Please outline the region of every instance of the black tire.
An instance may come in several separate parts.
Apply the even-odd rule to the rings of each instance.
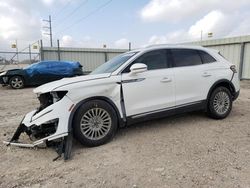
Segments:
[[[73,132],[76,139],[82,144],[86,146],[91,147],[102,145],[106,143],[112,139],[115,134],[116,131],[118,126],[118,121],[116,113],[112,106],[107,103],[107,102],[100,100],[93,100],[87,102],[80,106],[75,115],[73,121]],[[90,138],[93,134],[97,137],[95,138]],[[91,132],[92,131],[91,135],[87,135]],[[101,137],[102,131],[104,132],[102,136]],[[100,114],[101,114],[102,112],[102,118]],[[100,116],[95,116],[97,114]],[[95,117],[93,118],[91,120],[91,117]],[[90,117],[89,119],[87,118]],[[98,137],[99,134],[99,139]]]
[[[24,79],[20,76],[12,76],[9,80],[9,85],[14,89],[20,89],[24,87]]]
[[[232,107],[232,95],[230,91],[225,87],[221,86],[214,89],[209,99],[208,100],[208,108],[207,112],[210,117],[216,119],[223,119],[227,117],[231,111]],[[220,100],[218,99],[222,98],[222,100]],[[225,102],[222,102],[223,101]]]

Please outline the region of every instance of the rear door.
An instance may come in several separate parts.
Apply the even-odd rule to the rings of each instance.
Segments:
[[[122,73],[122,84],[126,114],[128,116],[142,115],[145,113],[153,113],[170,107],[174,107],[175,103],[174,90],[174,85],[173,70],[168,68],[168,62],[167,57],[166,50],[155,50],[153,51],[147,52],[139,57],[125,69]],[[148,70],[144,72],[136,74],[130,74],[130,66],[135,63],[143,63],[148,66]]]
[[[186,105],[194,103],[199,102],[206,99],[208,91],[213,81],[212,74],[211,66],[209,61],[215,61],[215,59],[205,52],[193,49],[171,49],[170,52],[172,59],[172,65],[174,74],[175,84],[176,106],[181,105]],[[206,63],[205,60],[204,53],[208,55]]]

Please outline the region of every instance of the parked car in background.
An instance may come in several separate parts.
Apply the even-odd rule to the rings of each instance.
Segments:
[[[17,89],[23,88],[25,86],[29,86],[40,85],[53,81],[61,79],[65,77],[71,77],[81,75],[83,75],[82,66],[79,62],[63,61],[40,61],[40,62],[32,64],[22,69],[13,69],[5,71],[0,73],[0,82],[3,86],[10,85],[12,88]]]
[[[61,80],[43,85],[33,91],[37,94],[40,102],[40,107],[28,113],[22,121],[19,127],[11,140],[6,144],[17,144],[15,143],[23,131],[37,139],[31,146],[35,146],[43,143],[47,143],[60,140],[64,144],[65,160],[69,157],[72,140],[72,133],[83,145],[90,146],[98,146],[107,142],[114,136],[117,128],[140,121],[181,113],[199,110],[205,111],[211,117],[215,119],[222,119],[228,116],[232,108],[233,102],[239,96],[240,88],[238,74],[235,66],[220,55],[218,51],[201,47],[189,46],[161,45],[135,50],[122,54],[101,65],[89,75],[85,76]]]

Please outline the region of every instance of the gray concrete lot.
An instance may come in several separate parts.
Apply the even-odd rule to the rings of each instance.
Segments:
[[[223,120],[215,120],[208,118],[203,112],[196,112],[138,124],[119,130],[113,141],[103,146],[92,148],[85,148],[75,141],[71,160],[65,162],[61,159],[51,162],[57,155],[53,149],[28,149],[13,147],[7,147],[0,142],[0,187],[94,187],[189,187],[250,187],[250,81],[241,82],[241,96],[234,102],[233,109],[229,117]],[[8,87],[0,88],[0,141],[10,138],[24,115],[38,106],[38,102],[31,88],[13,90]],[[28,140],[25,136],[21,139]]]

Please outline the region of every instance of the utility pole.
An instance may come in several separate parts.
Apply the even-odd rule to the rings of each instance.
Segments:
[[[31,58],[31,45],[29,45],[29,55],[30,63],[32,63]]]
[[[45,35],[49,35],[50,37],[50,46],[53,47],[52,38],[52,28],[51,19],[51,15],[49,15],[49,20],[43,20],[43,21],[48,23],[49,25],[50,26],[45,26],[42,28],[49,29],[49,33],[44,33]]]
[[[129,51],[131,51],[131,42],[129,42]]]
[[[200,39],[202,43],[203,34],[203,31],[201,29],[201,36]]]
[[[15,42],[16,42],[16,49],[17,61],[19,64],[19,58],[18,51],[17,38]]]

